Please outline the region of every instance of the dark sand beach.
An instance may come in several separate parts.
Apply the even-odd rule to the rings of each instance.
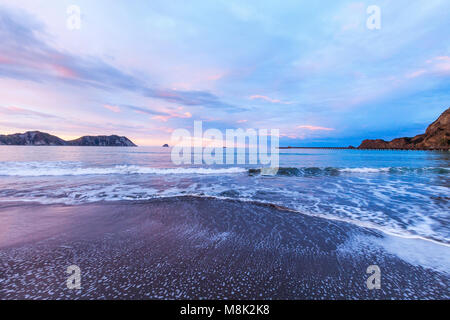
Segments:
[[[449,277],[447,273],[411,263],[384,249],[382,243],[389,240],[381,232],[342,222],[313,217],[269,205],[211,198],[189,197],[176,197],[149,201],[109,202],[78,205],[46,205],[31,203],[4,203],[0,205],[0,299],[252,299],[446,299],[450,298],[448,289]],[[382,271],[381,290],[368,290],[366,286],[366,268],[375,263]],[[81,290],[70,290],[66,288],[67,267],[75,264],[81,268]]]

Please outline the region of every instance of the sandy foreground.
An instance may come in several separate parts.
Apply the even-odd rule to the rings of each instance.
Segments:
[[[400,240],[377,231],[342,222],[313,217],[268,205],[210,198],[188,197],[177,197],[149,201],[109,202],[71,206],[27,203],[0,203],[0,299],[387,299],[449,299],[450,275],[438,258],[450,252],[448,247],[426,243],[425,248],[426,254],[433,253],[438,257],[428,264],[429,257],[408,258],[398,254],[416,248],[419,240],[406,239]],[[378,265],[381,271],[381,290],[369,290],[365,282],[369,276],[365,271],[369,265]],[[81,290],[67,289],[67,266],[76,265],[81,269]]]

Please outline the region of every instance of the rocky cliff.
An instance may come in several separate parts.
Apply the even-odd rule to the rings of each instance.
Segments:
[[[123,136],[112,135],[110,136],[84,136],[75,140],[67,141],[68,145],[81,146],[127,146],[129,147],[136,146],[132,141],[127,138]]]
[[[84,136],[75,140],[67,141],[52,135],[38,131],[29,131],[29,132],[7,135],[0,135],[0,145],[24,145],[47,146],[128,146],[126,147],[137,146],[126,137],[114,135],[108,136]]]
[[[358,148],[361,149],[403,149],[430,150],[435,149],[446,150],[450,150],[450,108],[449,108],[441,114],[438,119],[428,126],[425,133],[411,138],[409,137],[398,138],[391,141],[386,141],[381,139],[371,140],[364,140]]]
[[[37,131],[29,131],[29,132],[13,134],[9,135],[0,135],[0,145],[46,145],[59,146],[66,145],[66,142],[64,140],[52,135],[45,133]]]

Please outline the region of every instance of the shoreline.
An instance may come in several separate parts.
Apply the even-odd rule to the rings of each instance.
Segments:
[[[336,216],[329,216],[322,214],[310,213],[304,212],[278,204],[260,200],[237,198],[232,198],[224,196],[198,195],[190,194],[185,195],[174,195],[160,196],[150,199],[128,200],[123,199],[117,200],[103,200],[88,202],[75,203],[53,202],[48,203],[36,201],[22,201],[12,200],[0,201],[0,211],[9,207],[19,207],[23,205],[50,206],[72,208],[83,206],[100,205],[130,205],[139,204],[143,205],[157,201],[169,201],[172,199],[194,199],[213,200],[240,203],[240,202],[274,209],[283,212],[304,215],[310,217],[341,223],[349,224],[355,227],[370,230],[374,232],[380,233],[386,236],[390,236],[408,240],[418,240],[428,242],[440,246],[450,248],[450,243],[445,242],[431,238],[428,238],[420,235],[408,234],[401,234],[393,230],[388,230],[382,226],[366,221],[364,222]]]
[[[450,298],[446,285],[450,275],[399,258],[395,253],[399,244],[412,244],[407,240],[394,240],[382,233],[346,223],[291,212],[275,206],[210,198],[188,197],[177,197],[133,202],[109,202],[75,205],[48,205],[18,203],[0,204],[1,237],[0,242],[0,259],[3,272],[0,276],[0,299],[262,299],[377,299]],[[65,287],[66,267],[73,264],[79,265],[82,271],[82,290],[70,291]],[[366,267],[378,264],[383,272],[381,290],[367,290],[366,285]],[[394,245],[392,250],[385,243]]]

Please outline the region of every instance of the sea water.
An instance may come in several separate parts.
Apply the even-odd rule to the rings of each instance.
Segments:
[[[385,151],[314,149],[280,149],[280,168],[276,176],[261,175],[258,165],[191,165],[177,166],[171,161],[170,148],[146,147],[129,148],[115,147],[70,147],[0,146],[0,201],[30,201],[42,203],[62,203],[74,205],[90,202],[130,200],[146,200],[163,197],[167,198],[186,195],[235,199],[241,201],[253,201],[269,203],[288,208],[294,212],[349,222],[404,237],[416,237],[450,245],[450,152],[423,151]]]

